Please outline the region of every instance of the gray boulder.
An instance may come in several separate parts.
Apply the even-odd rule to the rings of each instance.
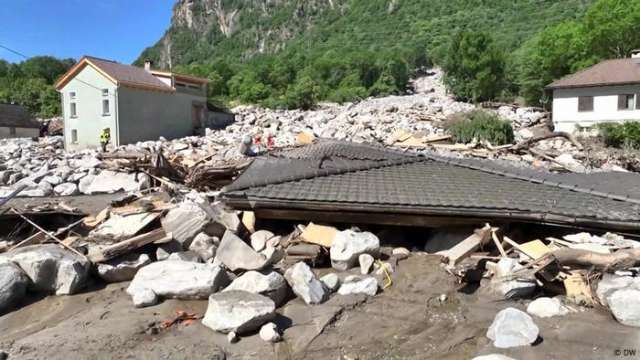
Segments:
[[[29,279],[18,266],[13,263],[8,261],[0,262],[0,314],[10,309],[25,297],[27,288],[29,284]]]
[[[222,239],[216,254],[216,259],[226,266],[230,271],[243,270],[260,270],[268,264],[268,259],[262,255],[256,252],[246,243],[236,235],[230,231],[226,231]]]
[[[261,295],[243,291],[234,290],[217,293],[209,296],[208,306],[203,319],[202,323],[213,330],[224,333],[234,332],[240,334],[254,331],[260,328],[264,324],[272,320],[275,316],[275,303],[269,298]]]
[[[148,299],[152,297],[149,292],[153,293],[156,297],[184,299],[203,299],[227,285],[229,281],[227,274],[220,266],[184,261],[167,260],[149,264],[138,271],[126,291],[135,299],[140,298]]]
[[[375,296],[378,290],[378,282],[375,277],[367,276],[363,277],[354,275],[351,275],[346,278],[338,290],[338,294],[343,295],[347,295],[364,294],[370,296]]]
[[[487,337],[492,340],[495,347],[502,348],[507,348],[521,346],[527,346],[535,342],[539,334],[539,329],[531,317],[527,314],[517,309],[509,307],[503,310],[497,314],[487,332]]]
[[[607,302],[610,309],[616,320],[622,324],[635,327],[640,327],[640,289],[627,288],[615,291],[607,297]]]
[[[193,239],[200,233],[210,224],[211,220],[207,213],[196,203],[188,202],[183,202],[178,207],[171,209],[161,221],[163,229],[168,233],[172,233],[173,238],[180,243],[184,249],[188,249]]]
[[[273,271],[268,274],[263,274],[256,271],[248,271],[237,278],[226,288],[222,291],[227,291],[240,290],[263,295],[272,299],[277,306],[281,305],[285,299],[288,291],[288,287],[285,278],[277,272]]]
[[[285,278],[295,294],[308,304],[317,304],[321,303],[327,299],[329,294],[327,290],[311,270],[308,265],[300,261],[285,271]]]
[[[55,244],[46,244],[42,245],[34,245],[22,247],[7,253],[2,256],[12,261],[19,265],[20,267],[29,278],[35,290],[55,293],[57,295],[65,295],[72,294],[76,292],[86,285],[90,264],[87,259],[77,254],[66,250]]]
[[[156,251],[156,258],[158,261],[167,260],[171,254],[182,251],[182,245],[178,241],[172,240],[171,241],[163,244],[159,245]]]
[[[97,264],[97,271],[100,278],[109,283],[122,282],[132,280],[139,269],[151,263],[152,262],[150,258],[147,254],[132,254],[136,256],[127,256],[113,259],[105,263],[101,263]]]
[[[210,236],[205,233],[197,234],[189,246],[189,250],[195,252],[199,256],[201,260],[205,262],[211,258],[215,257],[219,243],[219,239]]]
[[[374,256],[378,255],[380,247],[379,239],[373,234],[369,232],[357,232],[350,230],[338,232],[330,249],[330,255],[332,267],[340,271],[344,271],[356,265],[358,261],[358,257],[362,254],[369,254]]]

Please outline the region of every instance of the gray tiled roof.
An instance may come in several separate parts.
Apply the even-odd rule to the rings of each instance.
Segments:
[[[0,104],[0,127],[11,127],[34,128],[39,128],[39,123],[35,120],[31,116],[27,109],[22,106],[13,104]]]
[[[271,156],[257,159],[239,178],[225,189],[222,197],[243,208],[277,206],[303,209],[329,205],[347,211],[391,212],[429,215],[470,216],[584,225],[599,227],[640,228],[640,176],[627,174],[563,175],[509,167],[491,162],[468,159],[450,159],[433,155],[419,156],[391,151],[376,147],[340,142],[329,142],[275,154]],[[623,178],[629,190],[619,190],[604,180]]]

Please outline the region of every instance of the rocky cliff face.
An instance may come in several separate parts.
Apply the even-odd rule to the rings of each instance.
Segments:
[[[154,46],[145,50],[138,61],[148,58],[152,60],[159,66],[166,68],[177,63],[186,63],[208,56],[215,56],[217,51],[233,51],[245,59],[257,53],[268,53],[277,51],[283,48],[286,42],[313,26],[316,20],[329,12],[339,13],[346,10],[345,0],[178,0],[173,9],[171,27]],[[191,59],[194,46],[201,52],[198,59]]]

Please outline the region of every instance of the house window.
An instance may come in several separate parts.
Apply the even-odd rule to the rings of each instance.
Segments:
[[[108,96],[109,91],[107,90],[109,89],[102,89],[102,96]]]
[[[634,104],[634,100],[635,96],[632,94],[620,94],[622,95],[618,95],[618,110],[629,110],[634,109],[635,105]]]
[[[103,99],[102,102],[102,110],[103,116],[105,115],[109,115],[110,110],[109,101],[108,99]]]
[[[71,92],[70,91],[69,96],[71,100],[75,100],[76,98],[76,92]]]
[[[581,112],[589,112],[594,110],[594,97],[592,96],[580,96],[578,99],[578,111]]]
[[[71,142],[74,143],[74,144],[78,142],[77,131],[76,129],[72,129],[71,134]]]
[[[77,103],[73,102],[71,103],[70,104],[70,116],[73,117],[77,117],[76,104]]]
[[[10,126],[9,131],[10,136],[15,136],[16,134],[16,129],[15,127],[11,127]]]

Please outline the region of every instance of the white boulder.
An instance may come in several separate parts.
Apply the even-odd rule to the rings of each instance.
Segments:
[[[322,282],[318,280],[308,265],[303,262],[299,262],[285,271],[285,278],[295,294],[308,304],[318,304],[326,300],[329,295]]]
[[[58,195],[61,196],[69,196],[74,195],[78,193],[78,187],[76,184],[72,183],[63,183],[54,187],[53,191]]]
[[[223,291],[227,291],[240,290],[263,295],[272,299],[276,305],[282,304],[286,297],[288,290],[287,282],[283,276],[277,272],[273,271],[267,274],[263,274],[256,271],[248,271],[232,281],[230,285],[226,287]]]
[[[203,299],[227,285],[229,281],[227,274],[221,267],[210,264],[206,264],[184,261],[167,260],[150,264],[140,269],[136,274],[126,291],[130,295],[134,298],[138,297],[142,294],[144,298],[151,298],[149,291],[153,292],[157,297],[167,298],[188,299]]]
[[[25,297],[27,288],[29,284],[29,279],[18,266],[11,262],[0,260],[0,287],[0,314],[7,310],[9,310]]]
[[[528,346],[537,340],[539,333],[539,329],[528,314],[512,307],[502,310],[497,314],[487,332],[487,337],[492,340],[495,347],[502,348],[507,348],[521,346]]]
[[[334,292],[337,290],[340,284],[340,280],[337,274],[333,273],[329,273],[321,277],[320,280],[329,291]]]
[[[87,259],[79,255],[64,249],[57,245],[53,244],[46,244],[42,245],[34,245],[22,247],[2,255],[4,257],[16,263],[30,279],[34,289],[38,291],[54,292],[57,295],[65,295],[72,294],[76,292],[86,285],[90,265]]]
[[[607,302],[610,309],[616,320],[622,324],[635,327],[640,327],[640,289],[630,288],[626,288],[615,291],[607,297]]]
[[[565,306],[562,303],[558,298],[541,297],[536,299],[529,304],[527,308],[527,313],[539,317],[543,318],[557,316],[561,316],[566,315],[570,310]]]
[[[279,332],[278,331],[277,327],[273,322],[269,322],[261,327],[259,334],[260,338],[264,341],[273,343],[281,340],[281,336]]]
[[[265,323],[271,320],[275,317],[275,303],[267,297],[261,295],[243,291],[234,290],[222,292],[210,295],[207,309],[204,316],[202,323],[213,330],[224,333],[234,332],[240,334],[257,330]]]
[[[97,264],[97,270],[98,274],[105,282],[112,283],[132,280],[139,269],[151,263],[152,262],[150,258],[147,254],[141,254],[138,256],[127,256],[120,258],[113,259],[105,263],[101,263]]]
[[[230,270],[232,271],[241,270],[259,270],[266,266],[268,262],[268,259],[262,255],[254,251],[253,248],[246,243],[232,232],[226,230],[216,254],[216,258]]]
[[[354,275],[351,275],[346,278],[338,290],[338,294],[343,295],[364,294],[370,296],[375,296],[378,290],[378,282],[375,277],[367,276],[363,277]]]
[[[344,271],[354,266],[357,262],[360,255],[363,254],[378,255],[380,247],[379,239],[373,234],[369,232],[357,232],[350,230],[344,230],[336,234],[334,241],[330,249],[330,255],[332,267],[340,271]]]
[[[197,234],[189,246],[189,250],[195,252],[199,256],[201,260],[205,262],[215,256],[219,242],[219,239],[210,236],[205,233]]]

